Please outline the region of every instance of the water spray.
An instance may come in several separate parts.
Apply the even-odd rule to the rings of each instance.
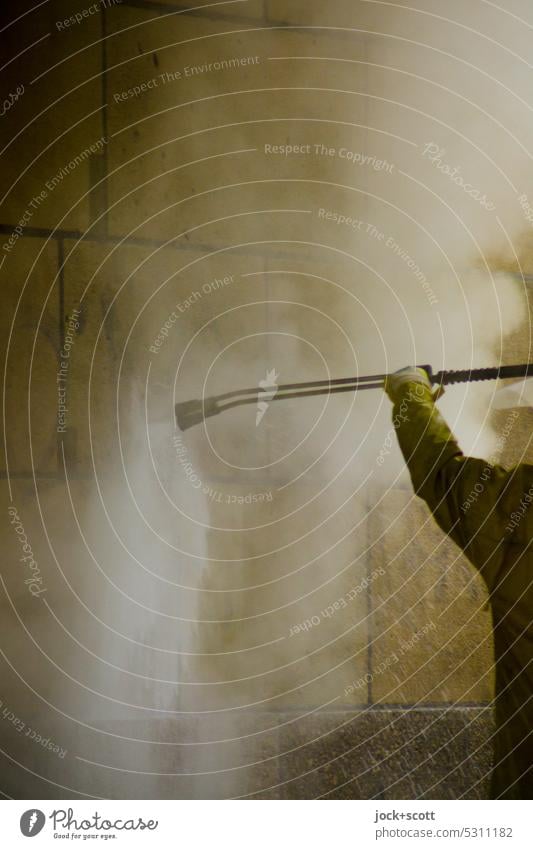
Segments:
[[[385,373],[365,376],[286,384],[277,386],[237,390],[214,396],[182,402],[175,405],[175,412],[178,428],[182,431],[201,423],[205,419],[239,406],[258,403],[268,391],[272,393],[269,402],[314,396],[381,388],[389,375]],[[432,385],[443,387],[451,384],[478,381],[527,377],[533,374],[533,362],[506,366],[458,370],[441,370],[435,373],[430,365],[417,366],[425,370]]]

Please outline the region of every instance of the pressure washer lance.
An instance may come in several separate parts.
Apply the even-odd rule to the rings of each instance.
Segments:
[[[384,382],[389,375],[385,374],[288,384],[269,387],[238,390],[198,400],[192,400],[175,404],[176,421],[179,429],[184,431],[210,417],[238,406],[257,403],[268,396],[268,403],[281,400],[379,388],[383,388]],[[533,374],[533,363],[483,368],[459,370],[442,370],[435,373],[430,365],[417,366],[427,372],[431,384],[441,387],[456,383],[526,377]]]

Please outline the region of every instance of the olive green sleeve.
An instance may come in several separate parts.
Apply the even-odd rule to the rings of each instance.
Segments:
[[[509,535],[509,516],[517,488],[513,473],[480,459],[465,457],[453,435],[434,403],[431,390],[423,384],[410,382],[403,385],[395,397],[393,420],[402,452],[409,469],[415,492],[426,502],[438,524],[465,552],[471,561],[480,571],[490,589],[495,585],[496,577],[502,564]]]

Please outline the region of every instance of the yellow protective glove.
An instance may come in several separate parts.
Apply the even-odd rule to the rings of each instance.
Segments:
[[[424,369],[413,366],[409,366],[399,370],[392,374],[387,376],[384,382],[384,389],[391,401],[395,402],[405,383],[411,382],[422,383],[431,390],[432,386],[427,373]]]

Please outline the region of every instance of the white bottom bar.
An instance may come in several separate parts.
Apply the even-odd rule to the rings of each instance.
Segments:
[[[407,802],[401,801],[183,801],[179,800],[91,801],[2,801],[0,820],[2,828],[2,846],[28,846],[28,838],[37,837],[36,847],[61,846],[67,842],[88,845],[154,846],[246,849],[289,849],[293,847],[335,847],[365,849],[370,846],[402,847],[511,847],[530,849],[533,843],[526,802],[450,801]]]

